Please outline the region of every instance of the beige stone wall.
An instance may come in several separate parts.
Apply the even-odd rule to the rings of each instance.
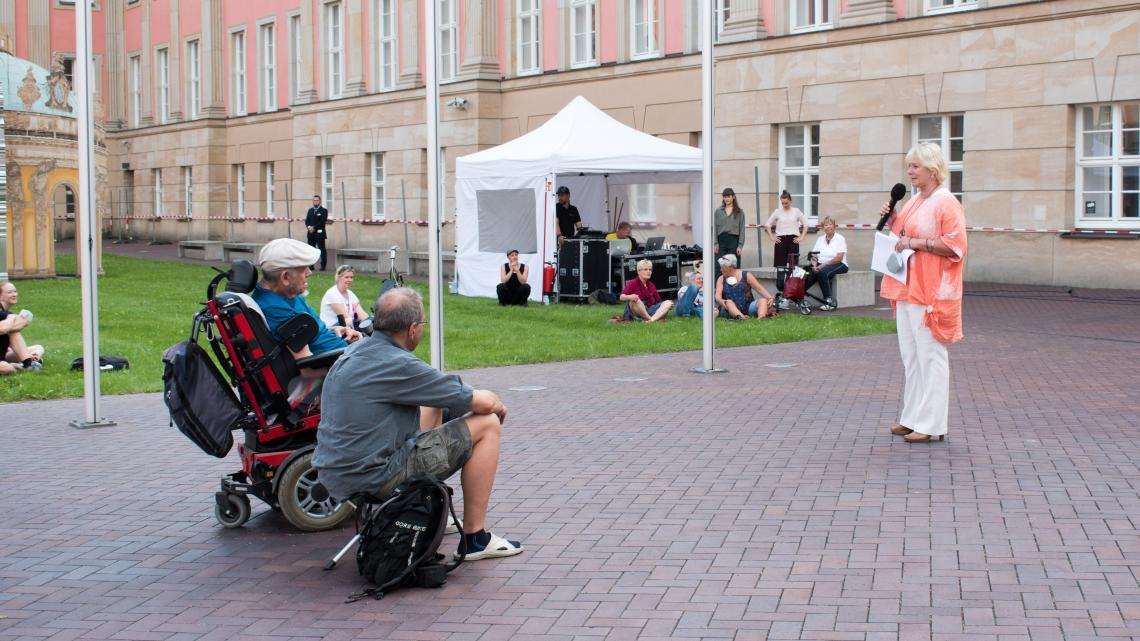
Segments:
[[[1075,225],[1074,105],[1140,99],[1140,4],[1115,0],[1054,0],[1013,4],[992,1],[982,10],[726,44],[718,47],[714,186],[733,186],[751,222],[757,213],[754,172],[759,169],[761,217],[773,210],[780,187],[778,133],[780,124],[820,123],[820,210],[845,225],[872,225],[891,185],[905,180],[904,155],[911,143],[914,116],[962,113],[965,122],[964,201],[969,225],[992,227],[1068,229]],[[425,132],[422,88],[295,106],[292,111],[149,128],[116,134],[117,140],[132,142],[111,165],[128,160],[136,170],[136,192],[149,189],[148,167],[165,166],[167,213],[181,204],[179,164],[191,163],[215,184],[195,195],[206,209],[224,214],[233,163],[246,163],[247,216],[263,217],[260,163],[271,158],[276,164],[279,201],[288,180],[292,194],[291,216],[301,217],[318,185],[318,157],[333,156],[337,184],[333,217],[341,217],[340,184],[343,180],[349,217],[369,215],[368,153],[386,154],[388,218],[403,219],[399,185],[403,181],[407,218],[425,220]],[[454,217],[454,158],[510,140],[539,126],[578,94],[624,123],[674,141],[697,144],[700,130],[700,57],[690,56],[501,80],[479,78],[446,85],[440,107],[445,186],[444,218]],[[1140,242],[1059,238],[1055,233],[972,232],[967,277],[973,280],[1087,285],[1083,267],[1109,256],[1140,266]],[[281,220],[230,224],[163,224],[163,234],[262,239],[286,233]],[[352,223],[347,238],[339,221],[330,233],[330,246],[404,246],[404,226]],[[871,233],[848,228],[853,269],[866,269]],[[1127,267],[1096,281],[1103,286],[1135,288],[1140,280]],[[426,229],[408,228],[411,251],[426,251]],[[682,206],[670,201],[663,223],[687,223]],[[744,264],[757,263],[755,231],[749,231]],[[688,231],[670,226],[664,233],[671,242],[688,242]],[[453,96],[469,100],[465,111],[442,105]],[[453,246],[453,226],[444,230],[444,248]],[[641,229],[637,236],[657,235],[659,230]],[[770,262],[771,248],[764,243],[764,262]]]

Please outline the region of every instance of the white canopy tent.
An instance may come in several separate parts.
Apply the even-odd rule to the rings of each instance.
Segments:
[[[608,229],[605,206],[613,185],[690,183],[690,206],[695,242],[701,242],[703,224],[701,185],[702,150],[654,137],[622,124],[579,96],[539,128],[504,144],[456,159],[457,252],[456,263],[460,294],[472,296],[494,296],[505,251],[516,248],[532,276],[532,299],[540,300],[542,263],[552,261],[555,248],[555,187],[567,184],[587,226]],[[582,203],[601,203],[600,207],[585,207]]]

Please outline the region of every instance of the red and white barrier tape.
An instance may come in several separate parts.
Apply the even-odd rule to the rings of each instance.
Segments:
[[[109,216],[102,219],[106,221],[128,221],[155,222],[170,221],[179,222],[205,220],[239,222],[282,222],[303,224],[303,219],[238,217],[228,216]],[[1050,234],[1073,233],[1096,235],[1140,235],[1140,230],[1102,230],[1098,229],[1022,228],[979,226],[967,226],[967,231],[980,232],[1024,233],[1046,233]],[[402,224],[421,226],[426,226],[428,221],[420,220],[386,219],[378,220],[367,218],[330,219],[327,224],[331,227],[339,223]],[[634,228],[643,229],[674,228],[692,229],[692,225],[688,223],[640,223],[633,223]],[[836,225],[842,229],[875,229],[877,225],[868,223],[849,224]],[[54,219],[73,221],[75,216],[55,216]],[[443,219],[440,224],[446,225],[455,224],[455,219]],[[754,224],[746,224],[746,228],[753,230],[764,227]]]

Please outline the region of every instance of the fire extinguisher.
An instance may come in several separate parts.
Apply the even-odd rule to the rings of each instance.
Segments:
[[[549,262],[544,264],[543,273],[543,293],[548,299],[552,299],[554,295],[554,286],[556,271],[554,264]]]

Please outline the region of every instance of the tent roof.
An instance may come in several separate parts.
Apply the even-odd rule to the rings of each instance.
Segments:
[[[702,171],[702,153],[700,149],[657,138],[622,124],[579,95],[548,121],[531,132],[496,147],[458,158],[456,162],[456,179],[508,176],[535,176],[572,172],[601,173],[680,171]]]

